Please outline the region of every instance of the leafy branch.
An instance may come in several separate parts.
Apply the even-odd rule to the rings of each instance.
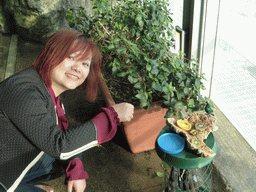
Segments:
[[[140,0],[130,0],[126,1],[116,0],[116,3],[106,0],[94,0],[93,9],[94,13],[91,17],[82,6],[79,10],[70,10],[67,15],[70,26],[84,33],[96,42],[103,54],[103,65],[110,88],[114,97],[119,98],[120,93],[124,93],[120,101],[138,102],[141,107],[149,108],[155,100],[164,100],[165,105],[168,109],[167,113],[165,117],[170,117],[174,115],[180,116],[180,110],[185,107],[188,113],[202,108],[202,97],[199,90],[204,89],[202,82],[204,77],[198,70],[198,63],[194,60],[186,60],[183,53],[173,53],[170,51],[174,46],[171,41],[175,32],[172,23],[171,13],[168,10],[168,2],[165,0],[150,0],[146,1]],[[124,85],[127,90],[122,90]]]

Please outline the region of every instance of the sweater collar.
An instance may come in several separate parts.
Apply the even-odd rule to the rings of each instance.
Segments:
[[[60,96],[56,97],[52,88],[51,87],[47,87],[47,88],[49,92],[54,105],[56,107],[56,111],[58,119],[58,127],[63,131],[65,131],[67,129],[68,125],[68,121],[66,117],[64,109],[61,107]]]

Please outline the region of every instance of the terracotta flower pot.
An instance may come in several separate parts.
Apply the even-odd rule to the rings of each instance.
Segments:
[[[133,119],[129,122],[123,123],[122,124],[121,128],[131,152],[136,153],[149,150],[154,149],[155,145],[155,141],[160,131],[166,124],[166,120],[164,117],[166,113],[167,109],[161,107],[162,102],[158,102],[153,105],[151,109],[147,110],[139,107],[135,108],[134,115]],[[110,93],[108,88],[102,75],[100,77],[99,85],[106,104],[110,106],[114,105],[115,103]]]
[[[136,108],[134,112],[134,117],[131,121],[126,123],[122,123],[122,129],[125,136],[130,149],[133,153],[137,153],[154,149],[155,145],[155,141],[160,131],[166,124],[166,119],[164,118],[166,111],[166,109],[161,107],[161,103],[155,103],[152,108],[148,110],[146,110],[142,108]]]

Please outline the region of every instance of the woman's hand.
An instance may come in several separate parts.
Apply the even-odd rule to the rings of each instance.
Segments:
[[[74,190],[76,192],[84,192],[86,187],[86,180],[84,179],[82,180],[77,180],[69,181],[68,184],[67,192],[72,192]]]
[[[112,106],[117,113],[118,115],[119,120],[120,118],[120,122],[126,122],[130,121],[133,117],[134,110],[134,106],[132,104],[126,103],[119,103],[121,104],[117,104]]]

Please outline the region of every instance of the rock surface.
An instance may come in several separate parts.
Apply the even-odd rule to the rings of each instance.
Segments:
[[[178,134],[182,135],[188,143],[188,147],[192,150],[195,151],[198,155],[206,158],[210,158],[215,156],[216,155],[214,151],[207,146],[203,141],[203,140],[207,138],[210,133],[215,131],[219,128],[216,125],[216,118],[213,116],[209,114],[201,112],[190,113],[186,118],[183,119],[190,123],[192,128],[188,131],[185,130],[181,128],[177,125],[177,120],[173,118],[168,118],[167,120],[167,124],[169,124],[172,130]],[[205,129],[200,131],[198,135],[194,135],[190,133],[191,131],[196,129],[195,126],[196,123],[201,123],[201,122],[205,124]],[[199,146],[193,145],[195,144],[191,141],[195,139],[195,140],[199,140],[200,144]]]
[[[21,36],[27,39],[39,42],[44,42],[50,35],[59,30],[65,29],[69,29],[68,23],[66,19],[66,14],[69,9],[74,9],[80,6],[86,7],[90,12],[91,8],[90,0],[0,0],[0,31],[7,33],[16,33]]]

